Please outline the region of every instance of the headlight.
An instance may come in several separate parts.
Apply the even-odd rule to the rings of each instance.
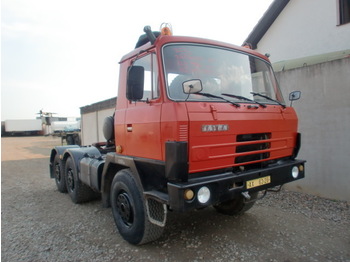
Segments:
[[[208,202],[210,198],[210,193],[211,195],[209,188],[205,186],[204,186],[200,188],[197,195],[198,201],[202,204],[204,204]]]
[[[296,179],[298,177],[299,173],[299,168],[296,166],[295,165],[292,169],[292,172],[291,173],[293,178]]]

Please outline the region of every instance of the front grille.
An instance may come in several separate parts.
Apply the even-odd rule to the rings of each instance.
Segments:
[[[239,142],[253,141],[262,140],[270,139],[271,137],[271,133],[258,133],[256,134],[247,134],[237,135],[237,137],[236,141]]]
[[[237,135],[236,142],[237,140],[236,153],[240,154],[235,159],[235,164],[239,164],[256,161],[262,160],[266,159],[270,157],[270,153],[265,151],[271,147],[271,143],[267,141],[271,138],[271,133],[259,133],[257,134],[245,134]]]

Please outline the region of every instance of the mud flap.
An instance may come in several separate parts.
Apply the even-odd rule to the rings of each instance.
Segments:
[[[151,223],[161,227],[165,227],[166,223],[167,215],[167,205],[159,202],[152,198],[147,198],[146,201],[146,209],[148,218]]]

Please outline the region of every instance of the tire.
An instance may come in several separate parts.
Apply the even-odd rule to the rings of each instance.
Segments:
[[[77,204],[85,202],[90,201],[96,198],[98,194],[86,185],[82,183],[78,177],[76,168],[73,161],[71,157],[68,157],[65,165],[66,185],[68,193],[71,198],[72,202]]]
[[[75,134],[74,137],[74,144],[77,145],[81,145],[81,143],[80,139],[79,134]]]
[[[125,169],[118,172],[114,178],[111,187],[111,203],[113,215],[116,225],[122,237],[131,244],[138,245],[144,244],[158,239],[163,233],[164,226],[152,224],[147,216],[146,205],[142,192],[141,186],[137,183],[133,177],[130,169]],[[157,212],[161,212],[159,208],[156,208]]]
[[[67,145],[74,145],[75,142],[73,136],[69,135],[67,135],[66,139]]]
[[[233,216],[234,215],[240,215],[252,208],[258,196],[258,192],[255,192],[250,194],[251,198],[250,201],[252,202],[246,202],[244,197],[241,195],[238,197],[234,199],[221,203],[217,205],[214,205],[214,208],[220,213]]]
[[[55,180],[58,191],[62,193],[67,193],[66,180],[65,172],[64,171],[62,167],[60,159],[58,154],[55,155],[57,156],[55,156],[52,168],[53,168],[53,172],[55,176]]]

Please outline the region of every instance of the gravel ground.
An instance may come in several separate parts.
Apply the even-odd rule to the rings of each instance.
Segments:
[[[51,146],[60,144],[60,139],[48,137],[24,137],[20,138],[2,138],[1,242],[1,261],[286,261],[350,261],[350,219],[349,202],[328,200],[309,195],[281,190],[280,194],[270,193],[243,216],[231,217],[219,214],[212,208],[180,214],[170,213],[164,234],[158,241],[142,246],[133,246],[124,241],[117,232],[110,209],[102,208],[100,200],[80,205],[76,205],[71,202],[69,196],[58,192],[54,180],[49,179],[48,158]]]

